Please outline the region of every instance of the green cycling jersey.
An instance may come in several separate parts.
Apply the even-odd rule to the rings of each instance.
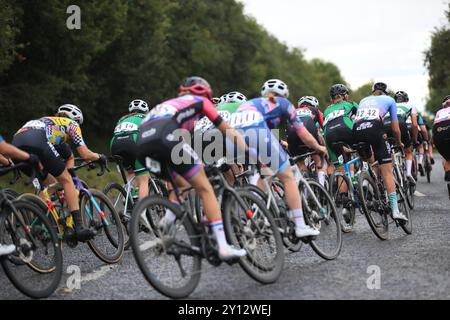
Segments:
[[[324,127],[326,128],[329,123],[334,120],[342,117],[345,124],[347,126],[351,129],[353,129],[353,122],[350,116],[355,113],[358,107],[358,103],[352,102],[343,101],[329,106],[324,112]]]

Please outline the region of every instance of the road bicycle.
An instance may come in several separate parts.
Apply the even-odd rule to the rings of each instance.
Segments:
[[[426,141],[423,142],[424,152],[424,163],[423,161],[424,166],[424,170],[427,178],[427,182],[430,183],[431,183],[431,177],[432,167],[429,148],[429,143]]]
[[[134,175],[129,179],[128,178],[123,163],[123,158],[119,156],[113,156],[108,159],[112,162],[116,163],[117,169],[122,179],[123,183],[122,185],[115,182],[110,182],[104,187],[103,192],[110,200],[119,215],[125,231],[124,235],[125,237],[125,251],[129,248],[131,244],[129,238],[129,223],[131,219],[131,214],[135,205],[138,201],[137,191],[135,190],[134,185],[136,178]],[[167,197],[168,193],[167,188],[164,182],[151,175],[149,181],[149,194],[158,194]],[[153,223],[154,219],[149,220],[151,227],[155,229],[156,227]]]
[[[76,175],[76,171],[86,167],[94,168],[96,162],[88,162],[80,165],[69,170],[75,186],[79,193],[80,210],[84,227],[88,228],[94,232],[95,236],[91,239],[87,240],[87,244],[96,256],[105,263],[112,264],[119,262],[123,256],[124,248],[124,233],[120,218],[109,199],[100,191],[93,189],[89,189],[84,186],[80,178]],[[54,229],[62,246],[64,243],[73,248],[78,245],[78,241],[75,236],[67,236],[67,228],[74,228],[73,219],[67,207],[63,190],[58,185],[44,186],[40,178],[33,178],[33,184],[37,194],[41,194],[42,198],[34,194],[23,194],[18,198],[29,201],[44,210]],[[52,199],[49,193],[49,187],[59,187],[56,192],[56,199]],[[100,176],[104,174],[106,167],[101,164],[100,171],[97,175]]]
[[[14,245],[16,249],[13,253],[0,257],[0,262],[7,276],[13,285],[22,293],[32,298],[39,299],[48,297],[56,290],[61,280],[63,269],[63,258],[59,241],[51,223],[40,208],[24,200],[16,199],[17,193],[7,189],[1,189],[0,194],[0,243],[7,245]],[[27,163],[21,163],[10,167],[0,168],[0,175],[4,175],[12,171],[17,172],[18,169],[28,167]]]
[[[133,211],[130,226],[130,237],[135,259],[146,280],[158,291],[162,294],[172,298],[184,298],[194,291],[200,281],[202,258],[215,267],[222,263],[218,256],[217,244],[213,236],[210,227],[202,213],[196,212],[196,208],[189,201],[185,201],[181,194],[188,193],[193,189],[181,190],[173,189],[181,205],[177,206],[166,198],[160,195],[151,195],[137,203]],[[282,271],[284,263],[284,254],[281,236],[271,215],[258,197],[244,189],[231,187],[223,175],[224,171],[228,170],[224,164],[217,164],[207,168],[206,172],[211,183],[221,204],[224,229],[228,242],[247,251],[247,256],[227,262],[229,264],[239,263],[242,268],[249,276],[263,284],[276,282]],[[155,216],[163,216],[168,208],[176,215],[176,219],[167,230],[157,230],[147,226],[144,231],[142,227],[144,223],[143,214],[149,219],[152,212],[156,212]],[[168,168],[162,168],[159,162],[148,158],[146,164],[149,169],[156,174],[162,174],[173,182]]]
[[[295,234],[295,224],[288,216],[288,207],[284,195],[284,187],[282,183],[270,176],[262,174],[261,167],[257,166],[261,176],[261,181],[263,185],[263,190],[253,185],[248,185],[244,187],[262,198],[266,206],[270,211],[274,217],[283,239],[283,242],[286,248],[293,252],[298,252],[301,248],[303,243],[309,244],[316,253],[324,259],[329,260],[336,259],[342,248],[342,233],[334,202],[327,190],[316,181],[310,178],[305,178],[297,167],[297,163],[304,160],[312,155],[316,155],[316,151],[290,158],[290,162],[296,175],[296,179],[301,197],[303,212],[305,218],[305,222],[310,226],[321,232],[320,236],[314,237],[307,237],[300,239]]]
[[[358,192],[362,210],[367,219],[372,230],[379,239],[386,240],[389,238],[389,218],[392,219],[397,227],[401,227],[406,234],[412,234],[412,221],[407,201],[399,182],[395,179],[397,197],[400,211],[407,217],[408,221],[398,220],[393,219],[387,192],[385,188],[382,176],[377,175],[373,168],[379,164],[375,161],[373,164],[365,166],[365,170],[361,171],[358,178]],[[364,141],[353,146],[360,156],[363,161],[367,162],[369,158],[366,152],[368,146]]]

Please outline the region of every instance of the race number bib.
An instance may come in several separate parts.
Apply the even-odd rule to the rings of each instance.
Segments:
[[[177,108],[169,104],[159,104],[153,109],[152,110],[147,117],[151,118],[149,119],[156,118],[170,116],[172,116],[176,114],[178,110],[177,109]]]
[[[338,110],[334,111],[327,115],[325,119],[324,124],[325,125],[331,121],[333,121],[333,120],[343,116],[345,115],[345,110],[341,109],[343,110]]]
[[[311,110],[310,110],[306,108],[303,108],[296,110],[297,115],[301,118],[309,117],[312,118],[313,116]]]
[[[212,128],[214,125],[209,119],[208,117],[204,117],[196,123],[196,127],[195,125],[194,131],[200,131],[203,133]],[[223,111],[218,111],[219,116],[226,122],[228,123],[229,122],[231,117],[231,113],[228,111],[227,111],[221,110]]]
[[[137,131],[138,129],[138,125],[134,123],[130,122],[124,122],[115,127],[114,134],[116,134],[124,132]]]
[[[45,128],[45,123],[41,122],[43,121],[35,120],[34,120],[27,122],[24,126],[24,128]]]
[[[380,113],[378,108],[364,108],[366,109],[361,109],[357,111],[356,118],[356,120],[375,120],[380,119]]]
[[[256,111],[246,111],[242,112],[234,113],[231,116],[230,123],[229,121],[230,126],[235,127],[239,127],[255,125],[261,123],[264,119],[261,113],[260,113]]]

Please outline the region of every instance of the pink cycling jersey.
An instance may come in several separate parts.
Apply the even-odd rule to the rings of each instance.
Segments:
[[[191,95],[186,95],[166,101],[158,105],[153,109],[150,112],[144,119],[141,125],[144,126],[157,121],[171,119],[175,121],[179,124],[179,127],[189,131],[193,131],[196,122],[205,116],[213,123],[220,119],[219,115],[211,101],[204,97]]]
[[[435,117],[434,124],[437,124],[446,121],[450,121],[450,107],[446,107],[448,108],[444,108],[438,111]]]

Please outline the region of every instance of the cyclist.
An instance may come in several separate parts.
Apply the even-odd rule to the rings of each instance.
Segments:
[[[399,210],[393,171],[391,151],[390,145],[387,140],[387,135],[384,130],[382,120],[387,113],[390,113],[392,131],[398,145],[402,145],[401,138],[401,133],[397,116],[397,108],[395,100],[388,95],[388,88],[386,84],[382,82],[378,82],[373,85],[371,96],[365,98],[360,102],[354,122],[354,126],[353,130],[355,142],[364,142],[372,147],[375,158],[378,162],[388,195],[391,208],[394,220],[408,220]],[[370,147],[362,152],[373,160],[372,151]]]
[[[326,142],[332,163],[337,167],[339,166],[339,158],[343,157],[342,148],[332,145],[337,142],[343,142],[350,146],[353,144],[353,123],[352,118],[356,113],[358,106],[355,102],[350,102],[349,90],[344,84],[335,84],[330,89],[330,95],[332,103],[324,112],[324,133]]]
[[[35,155],[27,153],[6,142],[0,134],[0,155],[6,156],[5,160],[7,160],[5,165],[10,165],[12,164],[9,158],[15,159],[21,161],[28,161],[32,165],[36,165],[39,163],[39,159]],[[10,254],[14,252],[16,248],[14,245],[5,245],[0,242],[0,256],[6,255]]]
[[[444,168],[445,172],[445,181],[450,183],[450,94],[444,98],[441,109],[437,113],[435,117],[433,128],[433,140],[436,147],[439,152],[444,158],[443,163]],[[449,197],[450,195],[450,185],[449,187]]]
[[[234,137],[243,149],[247,149],[245,142],[240,135],[227,124],[219,115],[211,101],[212,97],[212,91],[208,82],[201,77],[189,77],[182,83],[178,97],[161,103],[150,112],[143,121],[139,129],[139,134],[137,142],[138,148],[138,158],[143,164],[148,157],[158,160],[163,165],[169,168],[176,184],[180,187],[192,185],[201,199],[206,216],[209,221],[218,245],[219,257],[224,260],[245,256],[247,251],[240,249],[236,249],[229,245],[225,237],[221,212],[215,193],[205,173],[202,162],[194,150],[184,140],[174,137],[179,129],[184,129],[190,132],[194,129],[194,123],[205,115],[222,133]],[[177,217],[169,209],[160,222],[160,226],[164,231],[171,226]],[[176,203],[176,197],[171,193],[170,200]],[[179,161],[180,153],[182,161]],[[176,155],[171,153],[176,151]]]
[[[319,108],[319,102],[317,98],[313,96],[304,96],[299,99],[297,108],[296,109],[296,113],[301,120],[308,131],[315,139],[320,144],[324,144],[323,139],[319,132],[323,125],[323,115]],[[287,141],[288,149],[291,155],[295,156],[310,152],[313,150],[307,147],[303,141],[299,137],[296,129],[292,126],[288,126],[288,137]],[[318,179],[320,184],[324,186],[326,178],[326,165],[322,161],[320,155],[314,155],[312,158],[318,169]],[[300,169],[306,171],[305,164],[302,162],[298,164]]]
[[[120,156],[123,160],[123,165],[130,175],[134,174],[136,177],[136,181],[139,188],[138,198],[142,199],[148,195],[149,189],[149,180],[150,176],[149,172],[142,163],[137,160],[137,145],[138,129],[145,116],[149,111],[149,106],[145,101],[137,99],[131,102],[128,109],[129,113],[121,118],[117,123],[114,130],[114,135],[111,141],[110,146],[111,154]]]
[[[65,198],[75,225],[75,230],[68,220],[68,227],[65,233],[67,238],[75,237],[80,241],[86,241],[92,238],[96,233],[84,227],[80,211],[77,191],[75,188],[71,175],[66,167],[65,160],[57,150],[62,148],[67,149],[65,143],[70,140],[76,145],[76,149],[80,156],[86,161],[97,161],[106,165],[106,158],[104,155],[92,152],[86,145],[83,138],[80,126],[83,122],[83,115],[81,110],[77,106],[70,104],[66,104],[59,107],[55,116],[49,116],[27,122],[15,135],[12,143],[18,148],[28,152],[36,154],[43,166],[42,178],[44,184],[52,183],[54,177],[63,186],[65,194]]]
[[[403,91],[396,92],[394,97],[397,105],[397,116],[401,133],[401,139],[405,149],[404,149],[406,161],[406,175],[411,184],[415,185],[416,182],[412,175],[413,155],[412,141],[418,141],[418,130],[417,111],[415,107],[409,103],[409,97],[407,93]],[[393,137],[391,121],[391,117],[390,114],[386,114],[383,120],[384,124],[384,129],[388,135],[388,136]],[[408,127],[408,119],[410,122],[410,130]],[[410,132],[412,132],[412,136],[411,138]]]
[[[337,170],[343,172],[345,171],[341,164],[344,160],[348,160],[349,153],[344,154],[342,146],[335,146],[334,144],[338,142],[343,142],[349,146],[352,146],[354,141],[353,134],[353,123],[352,118],[356,113],[358,106],[355,102],[350,102],[349,90],[344,84],[335,84],[330,89],[330,96],[332,103],[324,112],[324,134],[326,143],[330,157],[330,160]],[[341,193],[347,192],[347,185],[344,183],[339,183]],[[349,212],[348,209],[344,208],[342,213],[345,217]]]
[[[215,145],[214,148],[208,148],[213,142],[217,142],[216,137],[221,137],[222,134],[207,117],[203,117],[195,126],[193,137],[194,141],[192,145],[197,146],[196,141],[200,140],[202,143],[202,148],[203,162],[207,165],[214,164],[221,156],[226,154],[223,152],[219,155],[214,152],[219,148],[226,152],[226,145],[229,144],[229,149],[232,150],[231,141],[226,140],[225,143],[219,145]],[[240,92],[235,91],[224,95],[220,98],[221,102],[215,108],[224,121],[228,123],[230,120],[231,116],[243,102],[247,101],[247,98]],[[232,171],[225,172],[225,176],[230,184],[234,185],[234,175]],[[239,168],[233,162],[234,158],[226,163],[232,163],[231,168],[235,173],[239,173]],[[210,150],[212,154],[208,154],[207,150]]]
[[[425,173],[423,165],[424,155],[425,151],[424,144],[425,141],[429,146],[429,141],[428,126],[425,120],[419,112],[417,115],[417,120],[419,128],[418,136],[418,140],[416,144],[417,149],[417,153],[416,158],[418,165],[418,169],[420,173],[421,176],[425,176]]]
[[[253,99],[243,103],[231,117],[231,124],[236,128],[242,130],[248,144],[252,147],[256,144],[258,155],[278,177],[284,186],[286,199],[289,209],[289,217],[296,223],[296,236],[300,238],[319,235],[319,231],[306,225],[303,214],[300,195],[289,161],[288,156],[281,146],[276,136],[271,130],[279,127],[282,122],[289,122],[306,145],[320,153],[327,154],[326,149],[318,143],[314,137],[309,133],[296,113],[293,104],[287,99],[289,96],[289,90],[287,86],[283,81],[276,79],[272,79],[265,82],[261,92],[262,98]]]

